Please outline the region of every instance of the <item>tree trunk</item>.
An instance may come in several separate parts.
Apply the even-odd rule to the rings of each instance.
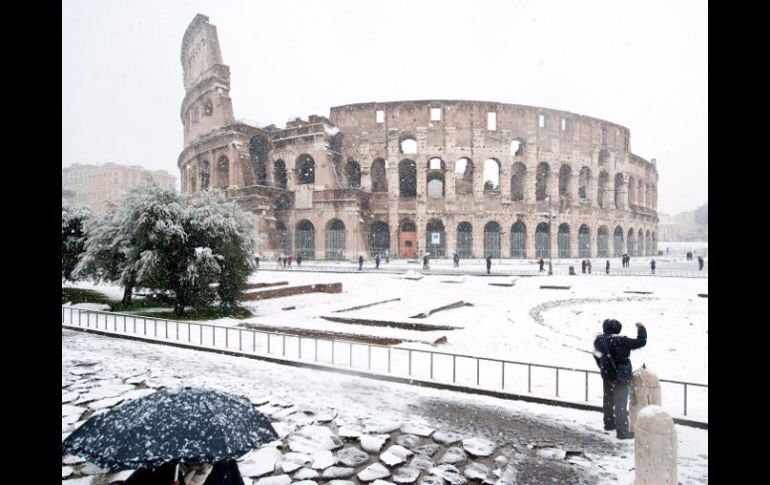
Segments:
[[[126,305],[130,305],[132,302],[132,286],[126,286],[124,289],[124,293],[122,301],[122,304]]]

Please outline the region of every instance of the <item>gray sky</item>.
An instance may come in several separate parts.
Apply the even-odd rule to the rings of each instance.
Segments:
[[[510,0],[498,1],[300,0],[294,1],[62,0],[62,164],[118,162],[166,170],[179,177],[176,161],[182,147],[182,126],[178,112],[184,95],[180,54],[182,34],[197,12],[208,16],[218,30],[224,62],[231,67],[231,94],[236,118],[281,126],[294,116],[327,115],[331,106],[361,102],[418,99],[475,99],[555,108],[605,119],[631,128],[631,151],[647,159],[656,158],[659,175],[659,211],[674,213],[693,209],[708,200],[707,124],[708,120],[707,3],[701,0]]]

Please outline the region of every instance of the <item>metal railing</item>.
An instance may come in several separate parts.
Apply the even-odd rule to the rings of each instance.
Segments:
[[[588,403],[602,406],[602,382],[598,371],[425,350],[395,347],[328,338],[306,337],[282,333],[229,327],[205,323],[181,321],[94,310],[81,309],[62,305],[62,327],[91,329],[114,335],[173,343],[187,347],[225,350],[249,355],[268,356],[294,362],[305,362],[340,368],[347,368],[374,376],[385,375],[410,379],[549,399],[569,403]],[[682,416],[700,423],[708,423],[708,386],[704,384],[660,379],[664,406],[673,416]]]

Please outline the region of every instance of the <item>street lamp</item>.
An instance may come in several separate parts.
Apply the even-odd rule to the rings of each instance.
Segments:
[[[548,211],[549,209],[548,218],[548,229],[549,227],[548,236],[549,240],[548,244],[549,250],[549,266],[548,275],[553,275],[552,262],[552,255],[553,251],[552,242],[552,232],[553,218],[551,205],[550,200],[550,196],[546,194],[545,200],[548,205]]]

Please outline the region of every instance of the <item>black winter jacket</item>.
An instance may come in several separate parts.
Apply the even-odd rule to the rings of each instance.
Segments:
[[[616,320],[605,320],[603,327],[604,333],[596,337],[594,344],[594,357],[603,378],[615,382],[630,382],[632,375],[632,365],[629,357],[631,351],[645,346],[647,339],[647,333],[644,326],[637,327],[637,339],[618,335],[622,327],[621,323]],[[608,352],[611,360],[604,355]]]

